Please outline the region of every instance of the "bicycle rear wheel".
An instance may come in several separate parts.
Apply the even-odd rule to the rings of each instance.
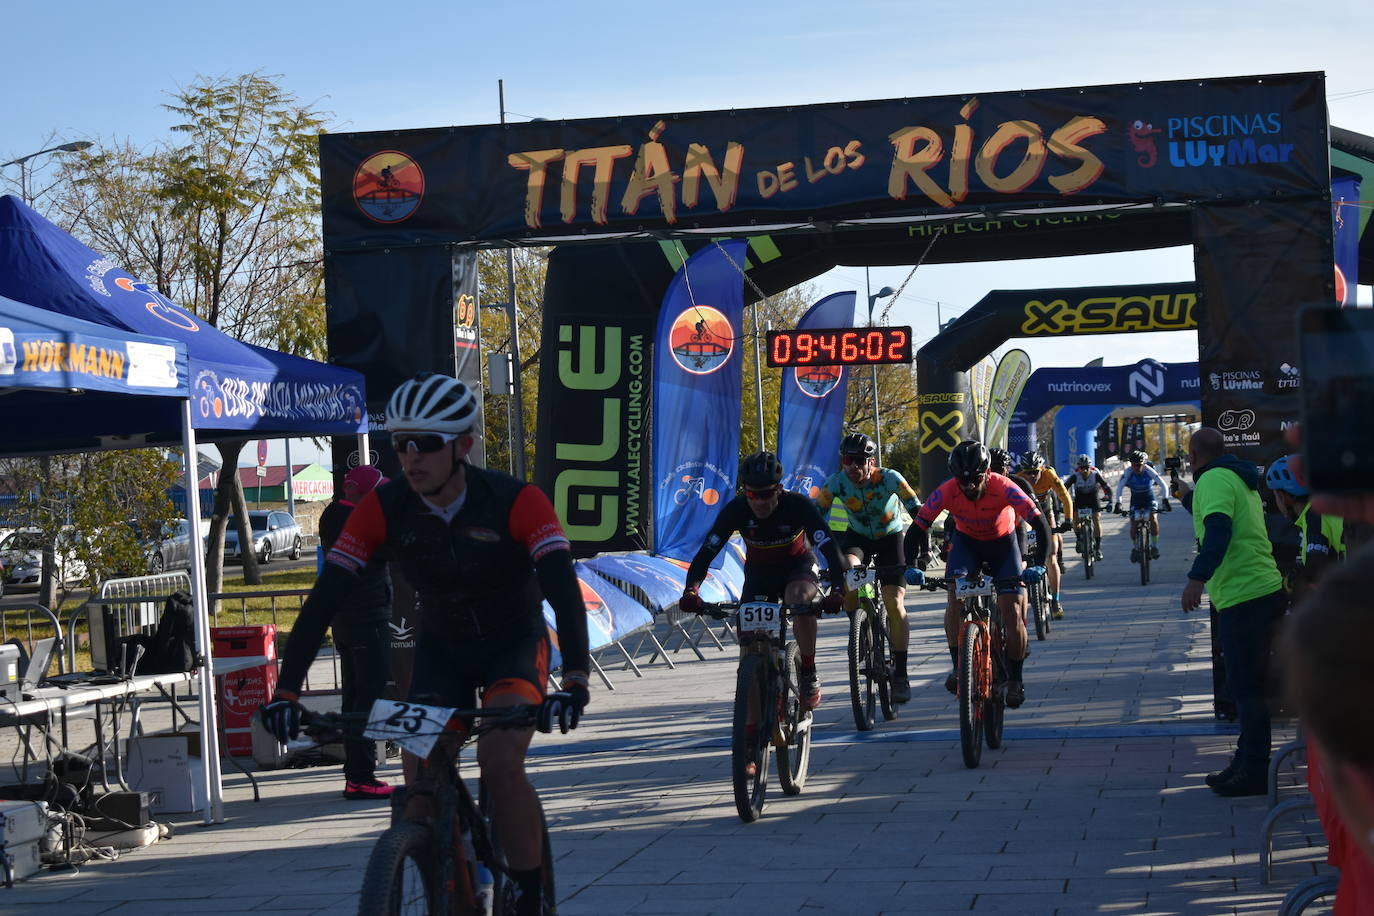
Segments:
[[[484,861],[493,878],[492,913],[488,916],[513,916],[516,912],[517,887],[507,873],[507,861],[494,820],[490,796],[482,783],[479,795],[479,807],[487,827],[487,832],[492,847]],[[553,859],[546,818],[541,803],[539,811],[540,819],[542,861],[541,866],[541,882],[543,886],[543,911],[549,915],[556,911],[556,889],[554,880]]]
[[[999,625],[994,624],[991,630],[989,656],[987,667],[990,682],[987,697],[984,702],[984,736],[989,749],[998,749],[1002,744],[1005,709],[1005,684],[1008,677],[1005,662],[1005,647],[1001,629]]]
[[[437,847],[429,826],[417,823],[401,823],[383,832],[368,859],[359,896],[359,916],[401,916],[406,913],[418,916],[438,912],[441,905],[436,887]]]
[[[964,624],[960,646],[959,690],[960,732],[961,749],[966,767],[975,768],[979,765],[982,750],[987,677],[985,669],[989,661],[989,649],[985,629],[971,621]]]
[[[875,720],[875,693],[872,668],[874,633],[871,621],[872,604],[868,597],[861,595],[858,606],[852,616],[848,646],[849,675],[852,711],[856,728],[860,731],[867,731],[873,728]]]
[[[785,795],[797,795],[803,790],[808,773],[813,718],[810,711],[805,708],[799,695],[800,653],[796,643],[789,643],[786,653],[782,708],[778,729],[782,742],[777,745],[777,766],[780,784]]]
[[[771,716],[767,708],[769,702],[765,661],[757,655],[748,655],[741,658],[737,677],[732,734],[732,756],[731,767],[734,798],[739,815],[746,823],[755,821],[763,811],[767,786],[767,775],[771,745]],[[749,730],[749,711],[751,699],[758,719],[753,730]],[[755,771],[751,774],[748,766],[752,763]]]

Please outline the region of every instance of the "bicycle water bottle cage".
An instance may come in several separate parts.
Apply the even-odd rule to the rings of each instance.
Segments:
[[[874,571],[869,567],[865,566],[863,567],[852,567],[846,570],[845,575],[847,587],[851,590],[855,590],[871,583],[874,578]]]

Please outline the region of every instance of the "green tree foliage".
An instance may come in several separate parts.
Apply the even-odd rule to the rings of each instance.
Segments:
[[[143,148],[127,142],[101,143],[83,155],[65,158],[67,191],[54,205],[60,222],[171,299],[237,339],[317,359],[326,353],[317,140],[327,116],[282,87],[277,77],[253,73],[231,77],[203,77],[173,93],[165,108],[177,119],[170,136]],[[230,513],[239,520],[241,540],[248,542],[245,502],[237,474],[237,456],[244,442],[221,444],[223,462],[207,550],[209,590],[221,590],[224,528]],[[261,580],[254,557],[245,557],[244,579],[253,585]]]
[[[520,372],[525,427],[516,438],[524,452],[527,474],[533,470],[538,383],[539,349],[542,334],[544,286],[549,248],[518,248],[513,250],[515,288],[521,361]],[[506,310],[485,307],[510,301],[506,251],[484,251],[479,254],[480,316],[482,366],[484,387],[488,353],[509,352],[511,336]],[[511,466],[510,437],[511,416],[509,395],[492,395],[489,391],[484,399],[487,466],[507,471]]]
[[[146,574],[150,547],[177,513],[166,492],[180,476],[180,456],[169,457],[158,449],[137,450],[52,456],[47,474],[40,477],[40,461],[9,459],[0,464],[0,473],[16,493],[16,503],[10,515],[17,526],[38,528],[45,542],[59,544],[59,552],[70,555],[87,568],[80,584],[92,588],[110,577]],[[65,583],[58,581],[59,603],[66,598]]]

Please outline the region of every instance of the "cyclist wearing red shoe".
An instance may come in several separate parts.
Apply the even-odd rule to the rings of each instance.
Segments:
[[[1024,583],[1033,584],[1045,575],[1045,555],[1052,538],[1049,526],[1033,500],[1011,479],[990,471],[990,451],[976,440],[963,440],[951,451],[948,465],[952,476],[933,491],[914,519],[911,554],[920,553],[916,564],[922,572],[914,572],[909,580],[923,581],[923,572],[930,562],[928,529],[941,512],[948,510],[955,527],[945,578],[954,579],[986,572],[992,577],[997,594],[1009,670],[1006,703],[1015,709],[1024,703],[1023,667],[1027,648]],[[946,679],[946,688],[955,693],[957,682],[959,624],[959,606],[951,584],[945,615],[945,632],[955,671]],[[1038,538],[1029,565],[1024,571],[1015,531],[1018,518],[1034,527]]]
[[[473,394],[461,380],[426,372],[402,384],[387,403],[387,429],[405,476],[368,492],[350,515],[294,625],[285,649],[276,698],[261,710],[264,723],[282,742],[296,735],[300,722],[299,691],[334,609],[358,585],[357,573],[378,557],[395,558],[416,593],[419,617],[411,697],[452,707],[473,707],[479,690],[484,707],[545,703],[546,710],[572,707],[572,728],[587,702],[588,645],[585,606],[572,561],[570,545],[550,501],[540,489],[502,473],[466,464],[480,408]],[[483,783],[496,802],[494,819],[518,892],[517,913],[542,913],[542,816],[538,798],[526,775],[524,762],[533,729],[504,729],[485,734],[476,753]],[[545,697],[550,652],[541,599],[547,599],[555,613],[564,673],[563,692]],[[407,774],[422,764],[407,755]]]
[[[742,598],[797,604],[813,603],[819,590],[814,549],[819,549],[826,558],[832,589],[822,602],[824,611],[837,612],[843,609],[845,566],[823,516],[809,497],[781,489],[782,466],[775,454],[765,451],[748,456],[741,465],[740,479],[745,491],[724,505],[688,570],[679,607],[685,613],[699,613],[703,606],[697,589],[706,576],[709,565],[735,531],[741,535],[746,545]],[[809,708],[819,706],[821,690],[815,667],[816,617],[797,615],[792,624],[802,662],[799,689]]]

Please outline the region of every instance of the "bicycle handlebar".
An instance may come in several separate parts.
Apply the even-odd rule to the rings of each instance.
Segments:
[[[504,707],[454,709],[445,725],[464,720],[488,720],[469,729],[467,735],[471,738],[492,730],[504,728],[528,728],[536,725],[541,706],[528,703]],[[303,709],[301,715],[302,732],[320,743],[331,743],[346,737],[360,737],[373,720],[369,712],[335,712],[321,713]]]

